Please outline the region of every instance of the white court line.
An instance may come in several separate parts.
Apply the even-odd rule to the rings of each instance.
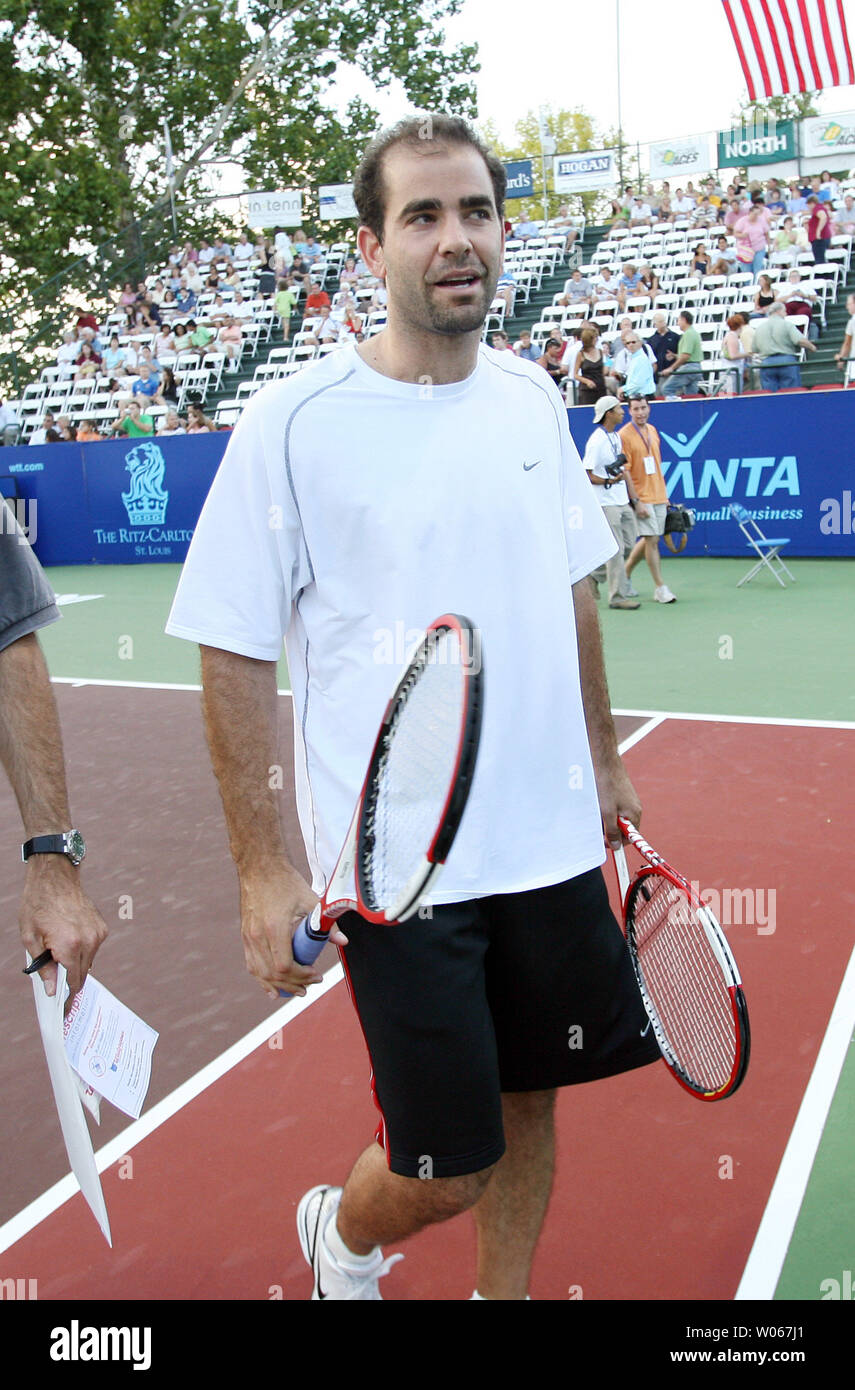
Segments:
[[[644,738],[665,722],[668,716],[664,714],[657,714],[648,719],[646,723],[640,726],[635,732],[631,734],[618,745],[618,752],[622,756]]]
[[[95,1157],[99,1174],[111,1166],[171,1117],[303,1012],[343,979],[343,968],[339,962],[325,974],[322,983],[312,987],[312,993],[284,1004],[241,1039],[186,1081],[96,1152]],[[76,1179],[70,1173],[0,1227],[0,1253],[7,1249],[55,1211],[80,1189]]]
[[[756,1300],[768,1301],[773,1298],[804,1197],[824,1128],[855,1027],[855,953],[853,949],[818,1055],[735,1297],[735,1301]]]
[[[634,709],[612,708],[613,715],[654,719],[659,723],[667,719],[690,721],[836,729],[850,730],[855,728],[855,721],[831,721],[794,718]],[[202,685],[175,683],[141,682],[107,679],[52,676],[52,683],[70,684],[74,687],[97,686],[142,689],[201,692]],[[279,689],[277,693],[282,696],[293,697],[291,690]]]
[[[117,680],[53,676],[51,679],[52,683],[68,684],[76,688],[91,686],[111,687],[139,689],[183,691],[200,693],[203,687],[199,685],[176,683],[140,682]],[[277,694],[284,696],[292,696],[291,690],[278,689]]]
[[[651,718],[658,716],[673,720],[740,724],[851,730],[855,729],[855,721],[831,721],[796,718],[685,712],[629,709],[615,709],[611,710],[614,715]]]

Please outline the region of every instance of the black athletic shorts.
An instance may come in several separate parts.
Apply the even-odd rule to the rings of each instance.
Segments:
[[[378,927],[349,912],[340,923],[351,944],[340,953],[370,1055],[373,1093],[381,1118],[377,1133],[392,1171],[410,1177],[446,1177],[475,1172],[496,1162],[504,1152],[501,1092],[544,1090],[593,1080],[648,1064],[660,1057],[638,990],[624,938],[610,908],[602,872],[598,867],[562,884],[433,907],[431,918],[415,916],[403,925]]]

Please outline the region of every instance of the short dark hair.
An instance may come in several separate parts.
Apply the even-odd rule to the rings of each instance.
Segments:
[[[382,244],[386,211],[383,165],[386,152],[396,144],[404,144],[421,149],[427,141],[443,144],[469,145],[478,151],[487,166],[492,182],[497,215],[503,217],[506,186],[506,172],[503,164],[462,117],[434,114],[408,117],[376,134],[366,149],[355,175],[353,193],[361,224],[367,226]]]
[[[694,317],[691,311],[684,309],[682,309],[678,317],[682,317],[691,327],[694,321]]]

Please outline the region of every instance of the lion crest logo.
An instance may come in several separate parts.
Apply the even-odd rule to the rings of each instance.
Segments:
[[[169,495],[162,487],[165,470],[165,462],[161,449],[151,440],[142,441],[126,454],[126,470],[130,475],[130,486],[128,491],[122,493],[122,499],[131,525],[160,525],[164,524]]]

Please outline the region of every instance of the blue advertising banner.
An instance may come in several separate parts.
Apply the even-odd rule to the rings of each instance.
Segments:
[[[54,444],[3,449],[0,455],[0,474],[12,480],[20,497],[26,499],[31,541],[41,563],[48,566],[94,562],[113,563],[183,562],[200,510],[230,436],[226,431],[188,436],[140,438],[85,444]]]
[[[534,195],[534,185],[531,159],[506,162],[504,166],[507,177],[507,186],[506,195],[508,199],[529,197]]]
[[[745,506],[767,537],[789,537],[785,555],[823,557],[855,555],[855,466],[849,441],[855,433],[855,390],[658,402],[651,407],[651,421],[660,434],[663,470],[671,502],[683,503],[695,512],[696,523],[683,554],[744,556],[747,551],[746,541],[729,511],[732,502]],[[592,408],[580,406],[568,410],[571,433],[581,454],[593,428]]]
[[[855,389],[655,403],[650,418],[660,433],[664,474],[671,499],[693,508],[697,520],[683,555],[746,555],[745,540],[729,510],[733,501],[746,506],[767,536],[789,537],[788,556],[855,556],[855,469],[850,442],[855,436]],[[231,434],[226,432],[188,436],[0,449],[0,491],[11,497],[13,488],[23,500],[18,521],[28,526],[35,551],[44,565],[183,562],[203,503]],[[592,408],[579,406],[568,410],[571,433],[581,454],[593,429]]]

